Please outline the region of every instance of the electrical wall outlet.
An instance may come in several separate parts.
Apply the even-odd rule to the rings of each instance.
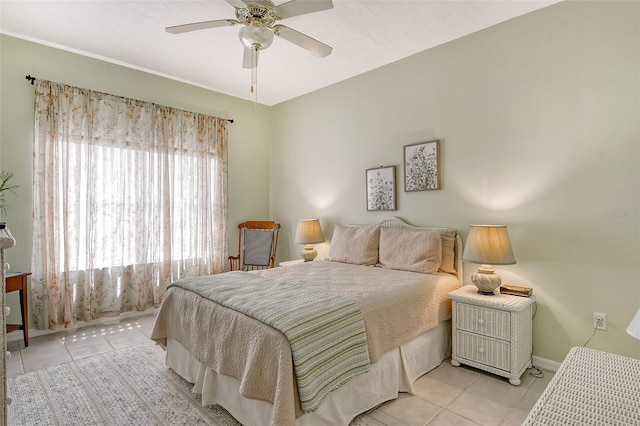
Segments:
[[[606,314],[594,312],[593,315],[593,326],[595,329],[602,330],[607,330],[607,318]]]

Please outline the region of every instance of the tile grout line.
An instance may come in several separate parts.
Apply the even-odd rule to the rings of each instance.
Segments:
[[[68,332],[77,333],[82,330],[84,333],[93,331],[104,339],[110,349],[101,353],[108,353],[116,350],[112,343],[104,336],[100,332],[100,328],[104,328],[110,326],[119,327],[124,323],[130,323],[144,317],[144,316],[132,319],[126,319],[116,324],[99,324],[92,326],[83,327],[75,330],[62,330],[46,335],[44,335],[51,339],[57,339],[64,349],[64,353],[68,356],[69,359],[55,364],[47,365],[45,368],[53,367],[77,360],[72,355],[66,343],[65,339],[63,339],[62,334]],[[22,348],[20,343],[18,340],[18,351],[20,358],[21,373],[15,375],[26,374],[27,372],[23,352],[27,347]],[[144,328],[144,324],[138,324],[140,327],[136,330],[144,334],[139,328]],[[38,343],[32,342],[31,348],[33,348]],[[40,368],[35,370],[31,370],[28,372],[40,370],[44,368]],[[34,352],[42,349],[32,349]]]

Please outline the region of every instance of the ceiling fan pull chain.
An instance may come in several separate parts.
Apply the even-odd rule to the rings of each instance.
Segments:
[[[252,52],[252,74],[251,91],[254,95],[254,108],[257,108],[257,70],[257,66],[259,50],[259,47],[254,45]]]
[[[255,97],[254,104],[254,108],[257,109],[258,101],[258,90],[257,79],[257,75],[258,71],[256,66],[254,69],[255,74],[254,93]]]
[[[252,67],[251,72],[251,85],[250,89],[251,93],[254,93],[255,75],[255,71],[256,71],[255,67]]]

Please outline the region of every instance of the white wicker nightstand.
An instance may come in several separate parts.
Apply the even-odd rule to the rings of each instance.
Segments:
[[[448,294],[453,301],[452,312],[453,316],[452,327],[453,350],[451,364],[457,366],[464,364],[508,378],[510,383],[516,386],[520,384],[520,378],[524,371],[531,366],[532,336],[532,305],[535,301],[534,297],[522,297],[500,294],[488,296],[478,294],[475,286],[467,285]]]

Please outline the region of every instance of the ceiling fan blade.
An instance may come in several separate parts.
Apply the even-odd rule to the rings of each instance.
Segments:
[[[293,0],[286,3],[284,3],[273,8],[274,13],[279,17],[283,19],[301,15],[326,10],[333,8],[332,0]]]
[[[244,8],[248,6],[241,0],[226,0],[227,3],[236,8]]]
[[[225,20],[216,20],[199,22],[167,27],[166,30],[168,33],[175,34],[206,29],[214,28],[218,27],[231,26],[238,24],[239,22],[235,20],[231,19]]]
[[[302,33],[282,25],[277,25],[273,27],[275,35],[279,36],[290,42],[295,44],[309,51],[315,55],[321,57],[325,57],[331,54],[333,48]]]
[[[249,48],[244,47],[243,64],[243,68],[248,69],[257,68],[258,64],[259,52]],[[255,51],[255,60],[252,58],[254,54]]]

